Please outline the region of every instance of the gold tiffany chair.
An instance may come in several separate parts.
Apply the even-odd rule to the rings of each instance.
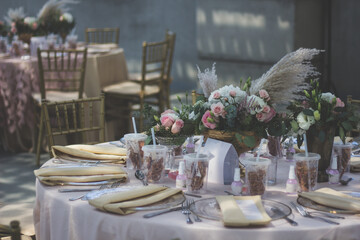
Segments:
[[[100,97],[88,98],[59,102],[49,102],[43,99],[42,105],[42,109],[44,113],[45,123],[47,136],[50,155],[51,157],[51,148],[55,143],[56,136],[67,136],[75,134],[81,134],[81,138],[78,143],[91,144],[102,142],[104,142],[105,138],[104,93]],[[51,114],[55,114],[55,118],[51,118]],[[96,109],[100,109],[100,114],[96,114],[98,113]]]
[[[167,30],[166,32],[165,39],[169,43],[167,56],[165,65],[163,83],[163,92],[165,104],[168,109],[170,108],[170,86],[173,79],[171,76],[171,72],[173,59],[173,55],[175,46],[176,34],[173,32]],[[141,73],[133,73],[129,75],[130,80],[134,81],[141,82]],[[154,73],[148,78],[151,79],[152,77],[156,77],[160,74],[158,73]]]
[[[50,102],[70,100],[73,99],[79,99],[83,98],[85,73],[87,58],[87,47],[83,50],[42,50],[38,49],[38,60],[40,84],[40,93],[34,93],[32,97],[36,101],[37,111],[41,105],[41,101],[45,99]],[[41,144],[42,143],[43,127],[43,111],[41,110],[40,117],[39,134],[37,144],[37,160],[36,158],[37,165],[39,165]]]
[[[166,41],[149,43],[147,42],[143,42],[142,53],[142,64],[141,79],[138,81],[131,80],[107,86],[103,88],[108,104],[106,104],[106,118],[124,118],[129,122],[131,112],[135,104],[139,104],[140,113],[144,110],[144,104],[147,103],[158,108],[161,113],[164,109],[164,90],[163,83],[166,63],[168,52],[169,41],[167,39]],[[139,127],[141,130],[143,126],[143,116],[140,114]]]
[[[85,43],[88,44],[99,44],[114,43],[118,45],[119,41],[119,28],[86,28],[85,31]]]
[[[351,107],[354,109],[356,117],[360,117],[360,100],[352,98],[352,95],[348,95],[347,98],[347,104],[352,106]],[[360,135],[360,123],[358,123],[357,128],[352,130],[351,132],[351,136],[356,136]]]
[[[0,224],[0,240],[31,240],[33,239],[29,236],[23,235],[21,233],[20,222],[15,220],[13,221],[11,221],[9,226]]]

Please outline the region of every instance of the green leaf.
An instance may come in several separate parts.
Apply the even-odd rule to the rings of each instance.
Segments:
[[[352,116],[348,118],[348,120],[354,122],[359,120],[357,117],[353,116]]]
[[[345,142],[345,132],[343,128],[341,126],[339,129],[339,135],[343,142]]]
[[[147,145],[149,145],[151,143],[152,139],[151,135],[150,137],[149,135],[146,139],[144,144]]]
[[[310,116],[314,116],[314,112],[312,110],[308,109],[304,109],[303,112],[305,115]]]
[[[235,133],[235,136],[239,143],[242,143],[244,141],[242,139],[242,135],[241,135],[237,133]]]
[[[346,131],[351,131],[353,128],[351,124],[349,123],[351,122],[346,121],[344,122],[341,123],[341,124]]]
[[[244,144],[248,147],[251,148],[255,147],[256,141],[255,137],[253,136],[245,136],[244,140]]]
[[[330,122],[334,120],[334,117],[330,116],[332,117],[329,117],[326,121],[326,122]]]

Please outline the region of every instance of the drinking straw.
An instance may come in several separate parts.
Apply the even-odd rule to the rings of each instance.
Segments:
[[[309,155],[308,154],[308,150],[307,141],[306,134],[303,134],[304,141],[305,151],[305,156],[308,157]]]
[[[151,128],[152,138],[154,147],[155,146],[156,146],[155,136],[154,132],[154,128]]]
[[[259,145],[259,147],[257,151],[256,163],[257,162],[259,162],[260,154],[260,150],[265,141],[264,137],[262,140],[261,138],[261,141]]]
[[[133,125],[134,133],[137,134],[137,130],[136,126],[135,119],[136,118],[132,117],[132,121]]]
[[[200,154],[200,150],[202,146],[203,147],[204,136],[201,136],[199,143],[200,141],[200,145],[197,152],[196,157],[197,158],[198,158]]]

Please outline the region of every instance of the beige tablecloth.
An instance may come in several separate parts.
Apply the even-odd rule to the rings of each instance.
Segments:
[[[34,113],[34,108],[31,93],[39,91],[39,87],[38,66],[36,58],[25,59],[17,58],[0,58],[0,141],[4,143],[4,147],[9,151],[24,151],[29,150],[37,139],[32,139],[33,134],[31,132],[35,125],[36,121]],[[103,87],[117,82],[126,80],[128,77],[127,67],[123,49],[111,49],[108,53],[94,54],[88,54],[87,64],[86,68],[84,92],[87,97],[92,97],[99,96]],[[110,126],[107,131],[106,140],[114,140],[114,134],[113,127]]]
[[[154,239],[158,240],[165,239],[206,239],[210,240],[227,239],[283,239],[295,240],[312,239],[359,239],[360,233],[360,217],[353,215],[344,215],[346,219],[338,220],[341,224],[337,226],[316,220],[304,218],[297,213],[293,213],[290,217],[300,224],[296,227],[292,227],[283,219],[270,222],[267,227],[255,228],[225,228],[221,222],[204,219],[202,223],[186,224],[185,217],[179,212],[172,212],[149,219],[141,217],[147,212],[139,212],[126,216],[120,216],[99,211],[84,201],[68,201],[69,197],[78,196],[82,193],[58,193],[59,187],[47,187],[36,181],[36,205],[34,212],[36,235],[37,240],[58,239],[86,240],[105,239]],[[296,201],[296,196],[287,195],[284,191],[290,163],[281,160],[279,164],[277,185],[270,187],[264,198],[277,200],[287,204],[291,201]],[[338,190],[344,190],[360,191],[360,174],[353,174],[345,173],[355,179],[347,187],[339,186],[333,187]],[[230,190],[230,186],[213,185],[208,184],[208,194],[202,197],[211,197],[217,194],[224,194],[224,190]],[[140,185],[139,181],[130,173],[130,185]],[[318,187],[327,187],[329,183],[321,183]],[[174,182],[170,180],[165,184],[174,186]],[[52,164],[50,160],[47,164]]]

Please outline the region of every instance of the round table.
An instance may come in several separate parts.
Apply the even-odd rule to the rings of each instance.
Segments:
[[[283,219],[273,221],[265,227],[231,228],[225,228],[221,222],[205,219],[200,223],[186,224],[185,217],[180,211],[173,212],[147,219],[142,217],[149,211],[140,211],[133,214],[123,216],[99,211],[85,201],[68,201],[70,197],[78,196],[83,193],[59,193],[58,188],[72,188],[74,187],[51,187],[43,185],[37,179],[36,184],[36,204],[34,212],[36,235],[37,240],[76,239],[154,239],[158,240],[165,239],[271,239],[289,239],[293,240],[302,239],[359,239],[360,233],[360,218],[356,215],[343,215],[346,219],[333,219],[341,225],[333,225],[317,220],[302,217],[292,208],[293,212],[289,217],[299,223],[298,227],[293,227]],[[264,198],[279,201],[288,205],[292,201],[296,201],[297,196],[291,196],[284,193],[290,163],[280,159],[278,166],[278,184],[269,187]],[[230,185],[208,184],[208,192],[202,198],[225,194],[224,190],[230,191]],[[360,191],[360,174],[347,174],[355,179],[347,186],[330,186],[337,190]],[[140,185],[139,181],[131,173],[129,185]],[[167,179],[166,185],[175,186],[174,181]],[[320,183],[317,187],[329,187],[328,183]],[[45,164],[50,165],[54,163],[50,160]]]

